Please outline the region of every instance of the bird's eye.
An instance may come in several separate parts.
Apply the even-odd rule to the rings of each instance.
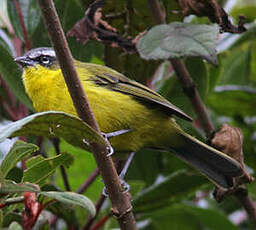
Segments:
[[[49,64],[50,62],[50,61],[49,57],[43,56],[40,58],[40,62],[44,64]]]

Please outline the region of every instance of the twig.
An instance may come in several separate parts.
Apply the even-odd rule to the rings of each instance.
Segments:
[[[82,230],[89,230],[93,223],[96,219],[103,204],[106,199],[106,197],[102,194],[98,200],[95,206],[96,210],[96,215],[93,217],[89,217],[87,221],[83,227]]]
[[[202,126],[207,136],[211,136],[212,133],[215,129],[211,122],[205,106],[201,99],[189,74],[185,66],[181,60],[175,59],[169,59],[182,85],[185,92],[189,98],[197,115],[200,120]],[[237,199],[238,199],[245,209],[253,222],[256,226],[256,210],[252,200],[249,196],[246,188],[242,193],[239,187],[234,194]],[[158,0],[148,0],[148,4],[153,16],[156,23],[165,23],[165,19],[162,19],[162,13],[159,2]]]
[[[16,106],[16,99],[14,95],[8,87],[6,83],[1,76],[0,74],[0,84],[1,88],[3,88],[5,92],[7,98],[11,107],[11,108],[15,108]]]
[[[24,19],[23,17],[21,8],[19,2],[16,0],[14,0],[14,2],[16,9],[18,15],[22,30],[24,38],[26,49],[29,50],[32,48],[32,44],[30,39],[29,38],[27,30],[25,24]]]
[[[1,209],[7,206],[14,204],[23,203],[25,199],[24,199],[23,195],[22,197],[18,197],[12,198],[6,200],[2,203],[0,203],[0,209]]]
[[[254,204],[254,203],[248,194],[248,189],[246,188],[239,188],[235,193],[236,198],[238,199],[245,209],[254,225],[256,226],[256,208]]]
[[[76,71],[70,51],[55,8],[52,0],[38,0],[44,20],[47,29],[54,47],[58,60],[59,60],[61,69],[70,94],[72,98],[75,108],[79,117],[86,122],[100,134],[100,130],[89,105],[87,96],[86,96]],[[105,147],[96,143],[90,143],[91,148],[105,184],[110,199],[112,203],[112,212],[117,218],[121,229],[131,230],[136,229],[136,223],[132,212],[132,208],[129,193],[123,191],[123,189],[117,174],[111,157],[106,156],[108,153]]]
[[[89,186],[90,185],[91,185],[98,176],[100,172],[98,168],[96,168],[86,180],[77,190],[76,192],[80,194],[84,193],[85,191]]]
[[[214,131],[215,130],[213,125],[210,119],[205,105],[201,99],[197,90],[195,84],[190,76],[190,75],[186,67],[182,61],[178,59],[170,59],[170,61],[174,69],[186,95],[187,95],[191,103],[200,123],[201,128],[203,128],[205,133],[207,137],[210,137]]]
[[[8,102],[4,101],[0,96],[0,102],[2,103],[3,107],[13,121],[14,121],[18,120],[17,116],[15,112],[16,111],[13,111],[7,103]]]
[[[102,217],[99,222],[98,222],[90,229],[93,230],[97,230],[101,228],[109,218],[110,216],[111,215],[106,215]]]
[[[63,165],[60,165],[61,176],[62,176],[63,181],[66,191],[71,191],[71,189],[68,178],[66,171]],[[52,138],[52,142],[54,146],[56,154],[59,155],[60,153],[60,149],[59,145],[60,141],[58,138],[54,138],[53,140]]]

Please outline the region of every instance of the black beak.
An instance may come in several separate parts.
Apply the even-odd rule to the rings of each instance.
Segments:
[[[23,67],[29,66],[33,66],[34,64],[34,62],[32,60],[25,56],[22,56],[14,58],[14,61],[21,65]]]

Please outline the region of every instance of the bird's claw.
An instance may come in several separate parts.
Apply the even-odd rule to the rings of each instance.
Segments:
[[[121,179],[120,178],[122,188],[122,192],[125,193],[130,191],[130,185],[125,181]],[[102,193],[105,197],[108,197],[108,193],[107,192],[106,187],[104,187]]]
[[[123,130],[113,131],[115,132],[106,133],[102,132],[102,135],[103,137],[109,145],[107,148],[108,153],[107,156],[108,157],[114,154],[114,150],[112,146],[110,145],[109,140],[110,138],[126,133],[132,131],[129,129],[121,129]]]
[[[109,144],[109,146],[107,148],[107,153],[108,151],[107,157],[109,157],[114,154],[114,150],[112,146]]]

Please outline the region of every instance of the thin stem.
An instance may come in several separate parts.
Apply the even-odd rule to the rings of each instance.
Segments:
[[[98,125],[89,105],[88,99],[84,91],[75,68],[73,59],[70,51],[63,31],[54,5],[52,0],[38,0],[44,20],[47,29],[61,67],[62,72],[78,116],[84,121],[88,123],[100,136],[101,134]],[[132,208],[129,194],[124,192],[113,163],[111,157],[108,157],[108,152],[105,147],[97,143],[90,143],[91,148],[105,184],[110,199],[112,203],[112,208],[113,212],[117,218],[121,229],[131,230],[136,229],[136,223],[132,212]]]
[[[9,88],[1,76],[0,74],[0,85],[4,90],[7,98],[10,103],[9,103],[11,107],[11,108],[15,108],[16,106],[16,99],[14,95]]]
[[[16,9],[18,15],[22,30],[25,43],[26,49],[29,50],[32,48],[32,44],[30,39],[29,38],[27,30],[25,24],[24,19],[23,17],[21,8],[19,2],[16,0],[14,0],[14,2]]]
[[[100,173],[99,169],[97,167],[86,180],[77,190],[76,192],[80,194],[84,193],[87,188],[93,183]]]
[[[101,228],[106,222],[109,218],[110,216],[111,215],[107,215],[103,216],[100,220],[100,221],[97,222],[91,229],[92,230],[97,230]]]
[[[207,138],[211,136],[215,129],[210,119],[205,105],[200,97],[200,96],[197,89],[196,90],[195,84],[192,79],[186,67],[182,61],[178,59],[170,59],[170,61],[173,67],[182,86],[185,93],[188,97],[192,105],[195,112],[196,113],[201,126],[206,134]]]
[[[61,176],[62,176],[63,181],[66,191],[71,191],[71,190],[67,174],[65,169],[63,165],[60,165]],[[56,154],[59,155],[60,153],[60,146],[59,148],[60,140],[58,138],[54,138],[53,140],[52,138],[52,142],[54,146]]]
[[[236,198],[238,199],[245,209],[254,225],[256,226],[256,208],[253,201],[248,194],[248,190],[245,188],[239,188],[235,193]]]
[[[14,204],[23,203],[25,199],[24,199],[23,195],[22,197],[18,197],[5,200],[4,203],[0,203],[0,209],[1,209],[7,206]]]
[[[0,98],[0,102],[2,103],[3,107],[13,121],[19,120],[17,118],[17,116],[15,112],[14,112],[6,102],[7,101],[2,100],[1,96]]]
[[[106,198],[102,193],[101,195],[97,202],[95,206],[96,210],[96,215],[93,217],[89,217],[87,221],[83,227],[82,230],[90,230],[91,227],[94,222],[98,216],[100,210],[103,204],[106,199]]]

